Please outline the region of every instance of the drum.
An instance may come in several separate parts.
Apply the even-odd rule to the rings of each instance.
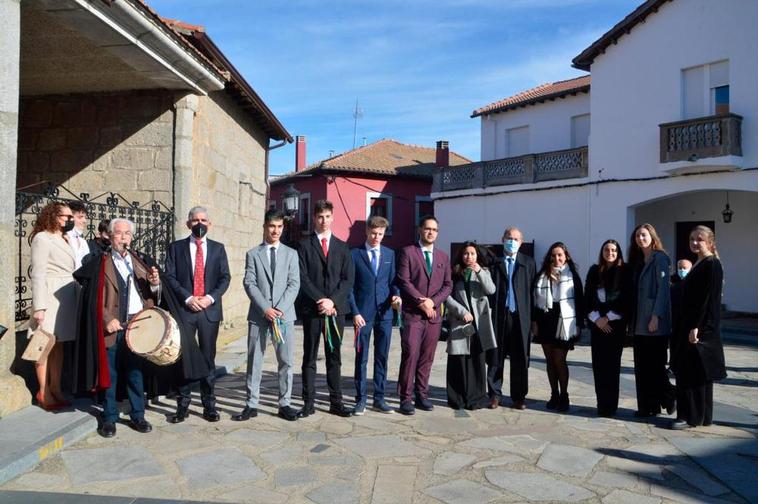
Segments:
[[[128,323],[125,336],[128,347],[134,353],[141,356],[158,365],[163,366],[171,365],[177,361],[181,353],[181,339],[178,325],[170,313],[160,308],[154,307],[139,311]]]

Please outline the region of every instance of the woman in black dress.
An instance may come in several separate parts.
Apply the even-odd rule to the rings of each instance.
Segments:
[[[697,254],[697,261],[683,281],[683,291],[681,321],[677,339],[676,352],[672,358],[672,365],[676,376],[678,412],[676,420],[669,425],[673,429],[684,429],[692,426],[711,425],[713,418],[713,382],[726,378],[725,360],[720,331],[720,318],[723,276],[723,269],[717,253],[714,233],[710,228],[697,225],[690,234],[690,249]]]
[[[534,289],[534,305],[532,327],[534,341],[541,344],[545,355],[547,372],[551,390],[551,397],[547,404],[548,409],[568,412],[570,403],[567,390],[569,378],[569,372],[566,360],[568,351],[574,349],[574,342],[578,340],[585,317],[582,282],[569,252],[563,243],[557,241],[548,250],[536,279]]]
[[[591,324],[591,343],[592,365],[597,402],[597,416],[613,417],[618,409],[620,369],[626,326],[624,315],[624,298],[625,290],[623,268],[623,254],[617,240],[608,239],[602,245],[597,264],[593,265],[588,272],[585,284],[585,300],[588,320]]]
[[[447,388],[448,404],[455,409],[477,409],[485,406],[488,402],[487,392],[486,351],[497,346],[491,318],[491,313],[488,296],[494,294],[496,289],[488,270],[481,265],[483,257],[478,246],[473,242],[465,242],[456,255],[453,271],[454,288],[451,294],[446,301],[447,316],[450,323],[450,332],[447,342],[448,359],[447,364]]]

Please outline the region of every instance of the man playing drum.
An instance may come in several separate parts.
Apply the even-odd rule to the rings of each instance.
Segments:
[[[125,382],[129,402],[131,406],[129,427],[144,434],[152,430],[152,426],[144,417],[145,408],[143,374],[143,359],[130,351],[125,340],[125,328],[132,317],[143,309],[160,302],[161,286],[158,268],[148,266],[142,259],[128,248],[131,244],[135,230],[134,222],[120,217],[110,221],[109,231],[113,248],[75,272],[74,276],[84,287],[82,294],[83,309],[78,323],[86,324],[76,350],[76,375],[78,390],[95,390],[103,392],[103,411],[98,433],[105,438],[113,437],[116,432],[115,424],[119,417],[117,398],[117,388]]]
[[[189,211],[187,225],[191,235],[184,239],[176,241],[169,246],[166,262],[166,277],[172,291],[182,303],[180,315],[185,325],[194,337],[196,333],[200,349],[209,367],[209,374],[199,380],[204,419],[210,422],[216,422],[221,418],[215,406],[216,399],[214,393],[216,347],[220,321],[223,317],[222,302],[221,298],[228,288],[231,278],[226,251],[222,243],[208,239],[207,235],[212,226],[208,210],[204,207],[196,206]],[[179,387],[176,414],[168,420],[172,423],[181,423],[187,418],[190,402],[191,382],[187,381]]]

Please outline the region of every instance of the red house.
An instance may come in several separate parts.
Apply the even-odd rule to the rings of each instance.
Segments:
[[[433,213],[433,204],[430,198],[433,167],[438,166],[459,165],[471,162],[467,159],[449,151],[447,141],[437,142],[437,149],[405,144],[387,139],[354,149],[306,167],[305,156],[305,137],[299,135],[296,140],[296,171],[270,180],[269,208],[284,209],[283,194],[293,188],[299,193],[299,208],[291,223],[289,230],[290,240],[295,241],[311,232],[313,204],[320,199],[329,199],[334,205],[333,233],[354,247],[365,241],[365,221],[372,214],[384,216],[391,222],[383,243],[394,248],[406,245],[415,240],[417,223],[420,216]]]

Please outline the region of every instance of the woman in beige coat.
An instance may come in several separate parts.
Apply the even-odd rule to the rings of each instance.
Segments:
[[[75,269],[75,256],[66,239],[65,233],[73,227],[73,215],[69,207],[63,203],[53,202],[44,207],[38,217],[31,235],[31,262],[32,308],[33,312],[31,326],[33,330],[39,327],[55,336],[57,341],[46,359],[36,362],[36,373],[40,387],[36,397],[38,404],[46,410],[57,409],[68,405],[61,390],[61,376],[63,357],[62,343],[75,338],[78,288],[72,275]]]

